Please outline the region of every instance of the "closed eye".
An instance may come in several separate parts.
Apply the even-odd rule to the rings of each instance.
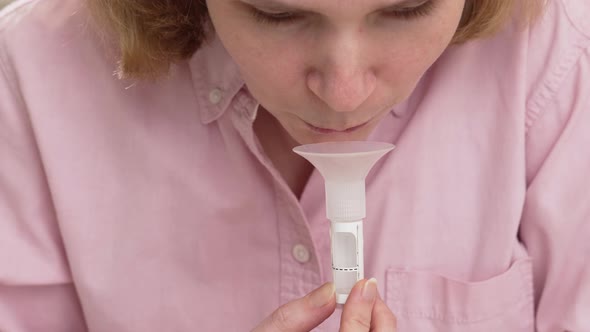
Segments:
[[[267,12],[250,5],[249,9],[250,13],[258,23],[269,25],[289,25],[303,20],[307,14],[303,12],[292,11],[278,12]],[[431,14],[435,6],[436,0],[424,0],[417,5],[402,7],[394,6],[394,8],[383,10],[382,15],[387,18],[400,19],[407,19],[405,20],[416,19]]]
[[[304,16],[300,14],[293,12],[280,12],[274,13],[266,12],[256,8],[252,7],[251,9],[251,13],[255,20],[260,23],[264,24],[273,25],[284,25],[292,23],[301,20]]]
[[[426,0],[419,4],[415,6],[398,8],[390,10],[387,10],[383,12],[386,17],[390,17],[406,19],[413,19],[421,17],[430,15],[433,10],[435,6],[436,1],[432,0]]]

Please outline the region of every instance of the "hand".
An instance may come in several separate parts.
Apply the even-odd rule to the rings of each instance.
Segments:
[[[251,332],[307,332],[316,327],[331,315],[336,308],[334,287],[333,283],[327,283],[303,297],[288,303],[278,308]],[[340,332],[396,332],[396,318],[379,296],[375,279],[359,281],[353,288],[343,309],[340,326]]]
[[[377,283],[374,278],[367,280],[362,280],[356,283],[351,292],[344,306],[341,318],[340,332],[396,332],[396,318],[378,294]]]

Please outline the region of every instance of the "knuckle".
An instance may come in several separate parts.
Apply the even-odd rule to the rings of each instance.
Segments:
[[[292,316],[289,311],[285,306],[282,306],[272,313],[271,318],[271,322],[273,327],[278,331],[289,331],[295,328],[295,323],[292,318]]]
[[[370,320],[364,318],[357,315],[354,315],[346,319],[342,322],[341,323],[341,327],[342,327],[341,331],[359,331],[357,330],[365,331],[369,331],[371,327],[371,325]]]

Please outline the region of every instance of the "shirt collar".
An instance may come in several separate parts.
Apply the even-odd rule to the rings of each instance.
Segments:
[[[240,74],[236,64],[223,46],[216,34],[202,45],[189,62],[190,69],[201,115],[201,121],[205,124],[211,123],[219,118],[227,109],[236,95],[244,86],[244,82]]]

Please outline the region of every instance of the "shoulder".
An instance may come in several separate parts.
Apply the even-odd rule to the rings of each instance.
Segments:
[[[36,34],[41,35],[46,37],[56,33],[65,33],[69,30],[74,30],[74,26],[71,25],[74,19],[78,17],[85,7],[83,1],[77,0],[16,0],[9,3],[5,8],[0,11],[0,37],[4,43],[14,43],[20,38]],[[23,44],[26,40],[20,42]]]
[[[0,12],[0,61],[11,66],[15,72],[22,72],[24,73],[34,71],[41,75],[43,68],[57,67],[62,64],[72,66],[89,57],[81,57],[86,54],[99,54],[100,39],[83,0],[14,0]]]
[[[13,27],[23,20],[38,1],[39,0],[19,0],[17,1],[11,1],[0,10],[0,33],[5,33],[5,31],[12,27]]]
[[[571,132],[588,132],[590,128],[587,119],[590,115],[590,95],[586,92],[590,90],[590,3],[586,0],[554,0],[549,2],[547,10],[539,23],[531,29],[529,36],[529,59],[527,79],[531,84],[526,106],[527,152],[527,182],[531,183],[550,155],[560,149],[564,149],[566,138],[572,141],[567,143],[578,147],[588,144]]]
[[[590,112],[590,102],[584,100],[590,85],[590,0],[546,0],[544,11],[534,24],[526,28],[517,17],[499,33],[491,38],[475,40],[450,48],[439,62],[435,72],[442,90],[450,96],[461,96],[463,104],[467,102],[476,103],[479,113],[486,111],[501,118],[507,126],[517,131],[518,137],[524,137],[524,141],[515,141],[514,144],[526,144],[525,152],[528,160],[528,177],[532,177],[561,135],[569,120],[584,112]]]
[[[503,90],[510,98],[521,97],[522,103],[530,104],[537,101],[539,93],[549,98],[546,90],[548,86],[555,86],[576,63],[590,43],[590,0],[538,0],[546,3],[540,16],[529,26],[524,25],[521,15],[517,15],[494,37],[477,39],[451,47],[443,55],[438,63],[439,67],[452,68],[453,74],[465,74],[465,81],[472,81],[473,77],[489,79],[496,90]],[[484,90],[488,94],[494,90]]]
[[[16,86],[18,81],[15,71],[13,61],[14,47],[18,48],[18,41],[21,36],[20,31],[27,25],[35,6],[40,1],[32,0],[21,0],[10,2],[0,11],[0,85],[4,91],[0,91],[4,97],[2,99],[12,99],[7,97],[18,95]]]

